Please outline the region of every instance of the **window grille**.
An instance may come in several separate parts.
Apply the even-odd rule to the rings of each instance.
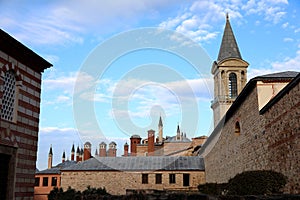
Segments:
[[[16,80],[15,73],[12,71],[8,71],[5,73],[4,82],[3,95],[1,111],[1,118],[7,120],[11,121],[13,120],[15,104],[16,88]]]

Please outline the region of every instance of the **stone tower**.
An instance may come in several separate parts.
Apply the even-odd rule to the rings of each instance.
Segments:
[[[141,141],[141,137],[138,135],[132,135],[130,139],[130,144],[131,154],[129,155],[134,156],[136,156],[137,152],[137,145],[139,145]]]
[[[48,156],[48,169],[51,169],[52,168],[53,154],[52,150],[52,146],[51,144]]]
[[[232,104],[238,95],[244,87],[247,81],[247,71],[248,63],[242,59],[233,31],[231,27],[228,14],[226,16],[226,23],[224,31],[221,45],[217,61],[214,61],[212,67],[211,72],[214,77],[214,99],[211,105],[212,110],[213,108],[214,122],[214,127],[216,127],[220,120],[221,120],[228,109]]]
[[[163,142],[163,125],[161,115],[159,119],[158,130],[158,140],[159,138],[158,142],[161,143]]]

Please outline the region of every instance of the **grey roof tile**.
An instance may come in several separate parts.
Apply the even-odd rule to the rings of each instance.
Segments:
[[[237,58],[242,59],[237,43],[232,29],[230,23],[229,18],[227,13],[226,19],[226,23],[222,39],[220,50],[219,49],[218,61],[221,61],[228,58]]]
[[[196,170],[204,170],[204,163],[203,158],[197,156],[191,157],[180,157],[154,156],[152,157],[95,157],[85,161],[69,167],[63,169],[63,171],[132,171],[165,170],[189,170],[187,171]]]

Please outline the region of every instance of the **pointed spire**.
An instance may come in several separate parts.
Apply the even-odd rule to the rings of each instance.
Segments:
[[[218,62],[225,59],[230,58],[237,58],[242,59],[237,43],[232,29],[230,24],[228,12],[226,15],[226,23],[223,35],[221,46],[219,51],[218,60],[217,60]]]
[[[162,119],[160,115],[159,122],[158,126],[160,127],[163,127]]]
[[[64,150],[62,157],[63,158],[65,159],[66,155],[65,157],[65,152]]]
[[[52,148],[52,143],[50,146],[49,155],[53,155]]]
[[[95,152],[95,156],[98,156],[98,150],[96,148]]]
[[[179,133],[180,135],[180,128],[178,123],[177,130],[177,135]]]
[[[76,153],[79,154],[80,152],[79,146],[78,145]]]
[[[71,152],[75,152],[75,148],[73,143]]]

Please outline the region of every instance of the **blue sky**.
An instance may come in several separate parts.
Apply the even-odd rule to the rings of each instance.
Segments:
[[[40,125],[37,168],[44,169],[47,165],[47,156],[51,143],[53,147],[54,164],[60,163],[63,150],[69,158],[72,144],[83,146],[84,141],[91,141],[93,153],[101,141],[116,141],[118,145],[118,155],[123,154],[123,145],[133,133],[146,137],[146,130],[151,128],[157,131],[158,117],[163,116],[164,135],[174,136],[176,129],[176,125],[180,125],[189,138],[209,134],[212,126],[212,112],[210,108],[213,88],[210,72],[211,62],[217,58],[225,23],[225,13],[229,13],[230,19],[243,59],[250,63],[248,70],[248,80],[254,76],[287,70],[300,71],[300,2],[296,0],[249,0],[200,0],[196,1],[159,0],[89,1],[78,0],[74,1],[56,0],[44,2],[36,1],[28,2],[1,0],[0,27],[21,42],[53,64],[52,68],[45,71],[43,77],[41,104]],[[199,59],[193,63],[192,55],[199,52]],[[133,47],[138,44],[142,44],[138,49]],[[123,54],[116,53],[123,48]],[[104,65],[104,60],[110,64]],[[151,36],[146,35],[153,31]],[[158,33],[154,33],[157,28]]]

